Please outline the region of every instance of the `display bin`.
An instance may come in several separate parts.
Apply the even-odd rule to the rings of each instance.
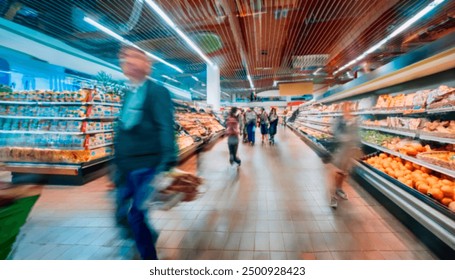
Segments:
[[[359,184],[372,195],[411,231],[441,259],[455,259],[455,223],[454,212],[451,212],[448,208],[429,197],[406,185],[368,164],[362,161],[356,161],[352,174],[355,181]],[[370,154],[363,159],[366,159],[379,153]]]
[[[381,171],[367,163],[363,161],[369,158],[376,156],[383,153],[379,151],[365,156],[358,162],[374,172],[406,192],[410,194],[421,202],[424,203],[454,221],[455,221],[455,212],[451,211],[447,207],[436,201],[432,198],[420,192],[419,191],[404,184],[398,180]],[[455,234],[455,228],[454,231]]]

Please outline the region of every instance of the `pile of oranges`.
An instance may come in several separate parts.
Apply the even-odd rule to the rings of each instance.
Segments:
[[[391,155],[383,153],[376,156],[366,159],[365,162],[394,178],[406,185],[417,190],[422,193],[427,195],[438,201],[448,207],[455,212],[455,180],[450,177],[433,171],[427,168]]]

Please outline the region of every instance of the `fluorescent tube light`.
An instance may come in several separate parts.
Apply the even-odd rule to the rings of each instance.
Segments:
[[[92,19],[88,17],[84,17],[84,21],[99,29],[100,30],[116,39],[128,45],[134,45],[131,41],[127,40],[121,36],[104,26],[100,24]]]
[[[366,57],[368,54],[372,53],[378,49],[390,40],[398,35],[408,28],[435,8],[446,0],[436,0],[429,4],[423,9],[418,13],[408,20],[389,35],[378,43],[366,51],[361,55],[352,61],[341,67],[333,73],[336,74],[343,70]]]
[[[170,77],[166,75],[161,75],[162,77],[168,80],[175,81],[173,82],[180,83],[179,81]]]
[[[192,79],[193,79],[198,82],[199,82],[199,79],[197,77],[193,76],[192,75]]]
[[[167,15],[155,2],[150,0],[146,0],[146,3],[162,18],[170,27],[175,28],[176,28],[176,26],[175,24]]]
[[[201,95],[206,96],[206,94],[195,90],[191,88],[190,91]]]
[[[172,92],[172,93],[177,94],[182,97],[190,99],[191,97],[190,93],[187,91],[172,85],[153,78],[149,76],[147,76],[147,79],[151,80],[157,83],[158,84],[162,85]]]
[[[179,29],[176,25],[167,15],[154,1],[150,0],[145,0],[148,5],[177,33],[196,53],[208,64],[213,67],[215,65],[204,53],[185,33]]]
[[[322,67],[318,68],[314,73],[313,71],[313,75],[317,75],[320,70],[322,70]]]
[[[250,75],[247,75],[248,81],[249,79],[250,86],[253,91],[254,88],[254,84]]]
[[[140,47],[116,33],[111,30],[88,17],[84,17],[84,21],[92,25],[100,30],[116,39],[121,42],[130,46],[132,46],[143,51],[150,57],[174,69],[180,73],[183,73],[183,70],[172,64],[171,64],[164,60],[140,48]]]

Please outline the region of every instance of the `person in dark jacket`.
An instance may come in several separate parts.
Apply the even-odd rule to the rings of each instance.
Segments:
[[[159,235],[148,222],[148,200],[154,191],[153,182],[157,176],[169,170],[177,164],[177,155],[174,126],[173,105],[168,90],[146,79],[150,73],[151,63],[146,54],[141,50],[131,47],[123,47],[120,53],[121,66],[125,76],[129,78],[133,88],[126,93],[115,141],[115,162],[119,179],[117,183],[117,207],[116,218],[119,225],[128,226],[134,238],[140,255],[142,259],[158,259],[155,245]]]
[[[246,123],[248,138],[248,142],[252,145],[254,145],[255,141],[255,129],[257,122],[257,115],[253,108],[250,108],[245,114]]]
[[[232,107],[226,122],[227,125],[226,134],[228,137],[228,144],[230,156],[229,160],[231,165],[233,165],[235,161],[239,167],[241,164],[241,160],[237,157],[237,153],[239,141],[239,125],[237,113],[237,109],[236,107]]]
[[[278,116],[276,110],[276,108],[272,108],[269,115],[269,122],[270,126],[269,127],[269,136],[270,134],[269,142],[270,144],[274,144],[274,136],[275,136],[277,132],[278,120]]]
[[[259,116],[259,126],[261,131],[262,139],[262,144],[266,143],[268,138],[267,136],[269,132],[269,119],[267,114],[264,108],[261,108],[261,112]]]

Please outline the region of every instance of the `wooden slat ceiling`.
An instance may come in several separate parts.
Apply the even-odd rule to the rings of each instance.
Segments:
[[[155,0],[158,4],[182,30],[194,38],[203,33],[217,34],[222,42],[222,49],[207,54],[221,69],[223,92],[251,92],[246,76],[249,72],[258,91],[271,89],[274,81],[306,80],[329,84],[340,82],[332,76],[333,71],[355,58],[388,35],[398,26],[429,4],[431,0],[212,0]],[[101,32],[77,24],[76,10],[92,16],[123,36],[167,60],[178,65],[188,73],[202,69],[204,61],[192,50],[144,3],[136,24],[127,27],[127,23],[130,19],[136,0],[62,1],[54,0],[43,1],[19,0],[24,5],[38,11],[39,15],[35,21],[18,16],[14,20],[50,34],[95,55],[112,62],[116,62],[116,52],[119,47],[118,43]],[[437,38],[434,34],[421,41],[418,35],[429,27],[454,18],[455,1],[448,0],[428,16],[420,20],[385,47],[367,57],[365,61],[377,66],[387,62],[393,57]],[[311,74],[320,67],[320,73],[327,73],[326,78],[316,78]],[[447,29],[439,34],[446,34],[454,31],[450,21]],[[309,60],[308,55],[318,55]]]

